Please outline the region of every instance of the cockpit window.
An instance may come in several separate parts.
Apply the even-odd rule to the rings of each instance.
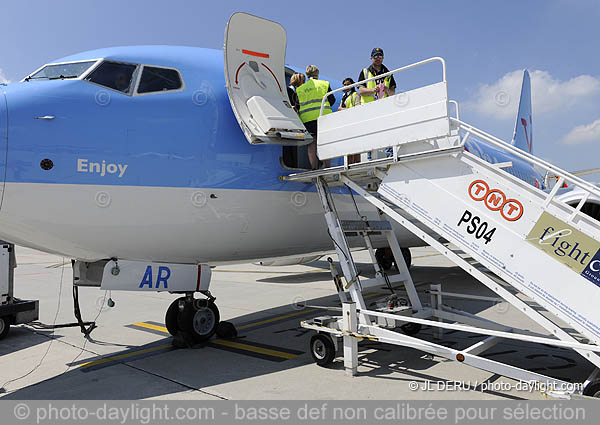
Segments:
[[[141,77],[140,82],[138,86],[137,93],[142,94],[147,93],[168,91],[173,90],[177,90],[182,87],[182,83],[180,75],[178,71],[174,69],[162,68],[148,66],[144,66]]]
[[[77,62],[58,64],[51,64],[47,65],[40,70],[26,78],[25,81],[36,80],[43,80],[66,79],[77,78],[90,68],[96,61],[88,61],[84,62]]]
[[[85,80],[128,94],[131,87],[136,65],[130,64],[107,61],[105,61],[96,68]]]

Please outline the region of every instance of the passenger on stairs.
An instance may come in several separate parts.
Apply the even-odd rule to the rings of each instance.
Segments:
[[[290,99],[291,105],[298,114],[299,110],[298,99],[296,91],[297,87],[298,87],[305,83],[306,79],[305,75],[301,73],[296,73],[291,76],[290,81],[290,85],[287,89],[288,91],[288,95]]]

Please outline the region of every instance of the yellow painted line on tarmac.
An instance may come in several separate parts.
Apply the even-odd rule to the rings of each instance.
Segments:
[[[286,319],[300,315],[302,315],[320,310],[321,309],[311,309],[307,310],[303,310],[296,312],[274,317],[260,321],[251,323],[244,325],[235,327],[238,329],[245,329],[269,323]],[[380,294],[369,294],[369,295],[362,296],[366,299],[382,295]]]
[[[259,347],[249,345],[232,341],[224,340],[216,339],[218,340],[209,341],[213,344],[225,346],[242,350],[247,351],[255,352],[261,354],[288,359],[293,359],[299,356],[296,354],[287,353],[270,349]]]
[[[71,265],[71,261],[66,262],[57,264],[52,264],[52,265],[45,267],[48,268],[59,268],[67,265]]]
[[[246,329],[252,327],[261,325],[297,316],[312,312],[317,311],[317,309],[311,309],[309,310],[302,310],[297,312],[279,316],[268,319],[263,320],[236,327],[238,329]]]
[[[217,339],[215,340],[209,341],[210,343],[253,352],[281,358],[291,359],[297,357],[298,355],[260,347],[245,344],[226,340]],[[146,328],[166,333],[168,333],[166,327],[147,323],[140,322],[132,324],[135,326]],[[136,351],[135,353],[142,354],[147,350]],[[112,360],[118,360],[117,358]]]
[[[147,323],[141,322],[137,323],[132,324],[136,326],[150,329],[162,332],[167,334],[169,333],[166,327]]]
[[[318,311],[320,309],[314,309],[304,310],[304,309],[299,311],[282,315],[259,321],[250,323],[236,327],[238,330],[245,329],[290,318],[301,315]],[[158,331],[168,334],[168,331],[166,327],[143,322],[133,323],[134,326],[141,327]],[[371,298],[382,295],[375,293],[366,295],[362,298],[368,299]]]
[[[318,273],[322,273],[328,271],[324,269],[315,271],[256,271],[234,270],[222,270],[212,269],[212,273],[218,272],[227,273],[243,273],[266,274],[297,274]]]
[[[130,352],[119,355],[107,357],[97,360],[81,364],[80,367],[88,367],[95,366],[113,361],[123,360],[124,359],[141,355],[142,354],[150,353],[156,351],[163,350],[167,348],[171,348],[173,344],[169,343],[169,344],[162,345],[140,350]]]
[[[440,253],[432,253],[434,254],[430,254],[418,256],[411,257],[414,259],[419,258],[423,258],[435,256],[439,256],[443,254]]]

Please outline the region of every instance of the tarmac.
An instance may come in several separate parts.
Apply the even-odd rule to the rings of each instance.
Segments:
[[[339,299],[333,285],[326,258],[309,264],[280,267],[267,267],[251,264],[218,267],[213,270],[211,287],[222,319],[235,323],[239,336],[233,340],[213,338],[206,344],[190,348],[175,348],[164,326],[164,317],[169,304],[178,296],[166,293],[107,292],[94,288],[81,288],[79,295],[83,320],[95,320],[98,326],[87,341],[78,327],[40,330],[27,325],[14,326],[7,337],[0,342],[0,382],[3,399],[183,399],[187,400],[250,399],[384,399],[388,400],[545,399],[545,394],[536,389],[517,388],[516,381],[412,349],[370,342],[360,343],[358,376],[352,377],[345,373],[341,356],[327,368],[314,364],[309,351],[311,332],[299,326],[301,320],[323,315],[323,310],[299,307],[299,304],[339,306]],[[74,322],[71,260],[21,247],[16,247],[18,266],[15,272],[15,297],[40,300],[40,321],[47,324]],[[572,382],[584,382],[594,367],[573,351],[544,345],[505,340],[485,353],[486,357]],[[412,249],[413,261],[411,274],[423,302],[430,301],[426,292],[430,284],[441,283],[444,291],[494,296],[492,292],[429,247]],[[509,325],[546,334],[540,327],[508,304],[447,298],[445,304]],[[445,331],[441,344],[455,348],[468,347],[484,336],[453,331]],[[386,287],[375,287],[364,293],[368,304],[390,294]],[[363,276],[373,276],[366,251],[355,256]],[[433,341],[433,329],[425,326],[417,336]],[[106,306],[109,297],[116,303],[113,308]],[[402,296],[402,286],[396,289]]]

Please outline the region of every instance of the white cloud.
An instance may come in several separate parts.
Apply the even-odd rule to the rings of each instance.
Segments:
[[[7,83],[9,82],[7,78],[5,77],[2,69],[0,67],[0,83]]]
[[[572,129],[563,139],[563,143],[568,144],[581,144],[589,142],[600,142],[600,119],[590,124],[578,126]]]
[[[573,106],[585,99],[600,93],[600,78],[587,75],[581,75],[566,81],[562,81],[555,78],[548,72],[539,70],[530,71],[532,91],[532,107],[534,116],[557,110],[564,110]],[[521,69],[506,74],[497,81],[489,85],[485,84],[479,87],[474,97],[465,103],[465,107],[470,110],[474,110],[483,115],[501,119],[512,119],[516,116],[520,95],[523,73]]]
[[[0,67],[0,83],[9,83],[10,81],[4,76],[3,71]]]

